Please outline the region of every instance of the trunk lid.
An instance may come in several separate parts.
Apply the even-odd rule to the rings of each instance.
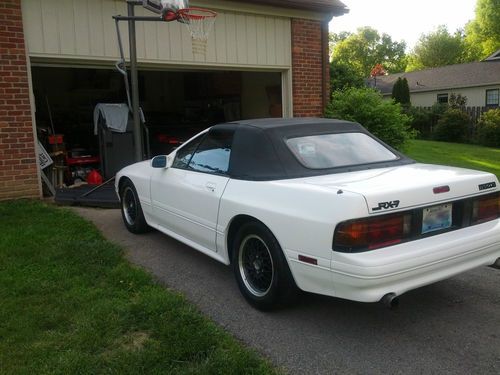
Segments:
[[[459,168],[422,164],[416,164],[389,168],[385,168],[333,175],[321,176],[307,179],[307,183],[319,186],[343,190],[364,195],[369,214],[374,214],[410,208],[459,199],[470,196],[499,190],[497,178],[492,174],[484,172]],[[441,187],[446,191],[448,186],[450,190],[435,194],[434,189]]]

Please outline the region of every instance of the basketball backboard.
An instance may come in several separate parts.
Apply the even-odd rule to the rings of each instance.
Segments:
[[[175,13],[181,9],[189,8],[189,0],[143,0],[143,7],[155,13],[162,14],[168,11]]]

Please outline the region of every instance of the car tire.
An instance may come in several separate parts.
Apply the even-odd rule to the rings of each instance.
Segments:
[[[147,232],[150,228],[145,219],[137,192],[133,183],[129,180],[125,180],[120,189],[120,203],[122,218],[127,229],[134,234],[139,234]]]
[[[284,255],[278,242],[269,229],[259,222],[248,222],[241,226],[234,237],[232,253],[232,266],[239,289],[247,301],[256,308],[264,311],[287,305],[292,302],[298,291]]]

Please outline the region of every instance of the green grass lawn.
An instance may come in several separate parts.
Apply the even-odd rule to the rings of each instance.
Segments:
[[[86,374],[107,373],[132,374],[153,373],[190,374],[261,374],[276,373],[270,364],[242,345],[200,313],[180,295],[157,285],[145,271],[133,267],[123,258],[121,249],[105,240],[93,225],[69,211],[37,202],[19,201],[0,203],[0,374]]]
[[[493,173],[500,179],[500,149],[494,148],[490,148],[474,145],[451,143],[431,141],[415,140],[409,144],[405,154],[420,162],[426,163],[447,165],[481,170]]]

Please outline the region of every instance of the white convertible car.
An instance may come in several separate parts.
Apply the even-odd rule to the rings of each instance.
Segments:
[[[140,233],[152,227],[233,268],[238,285],[244,297],[258,309],[269,309],[289,298],[297,287],[304,291],[364,302],[384,301],[388,306],[396,306],[399,294],[485,265],[500,266],[500,187],[495,175],[478,171],[417,163],[381,142],[358,124],[346,121],[322,119],[260,119],[216,125],[192,138],[168,156],[161,156],[123,168],[116,176],[116,190],[120,197],[124,223],[131,232]]]

